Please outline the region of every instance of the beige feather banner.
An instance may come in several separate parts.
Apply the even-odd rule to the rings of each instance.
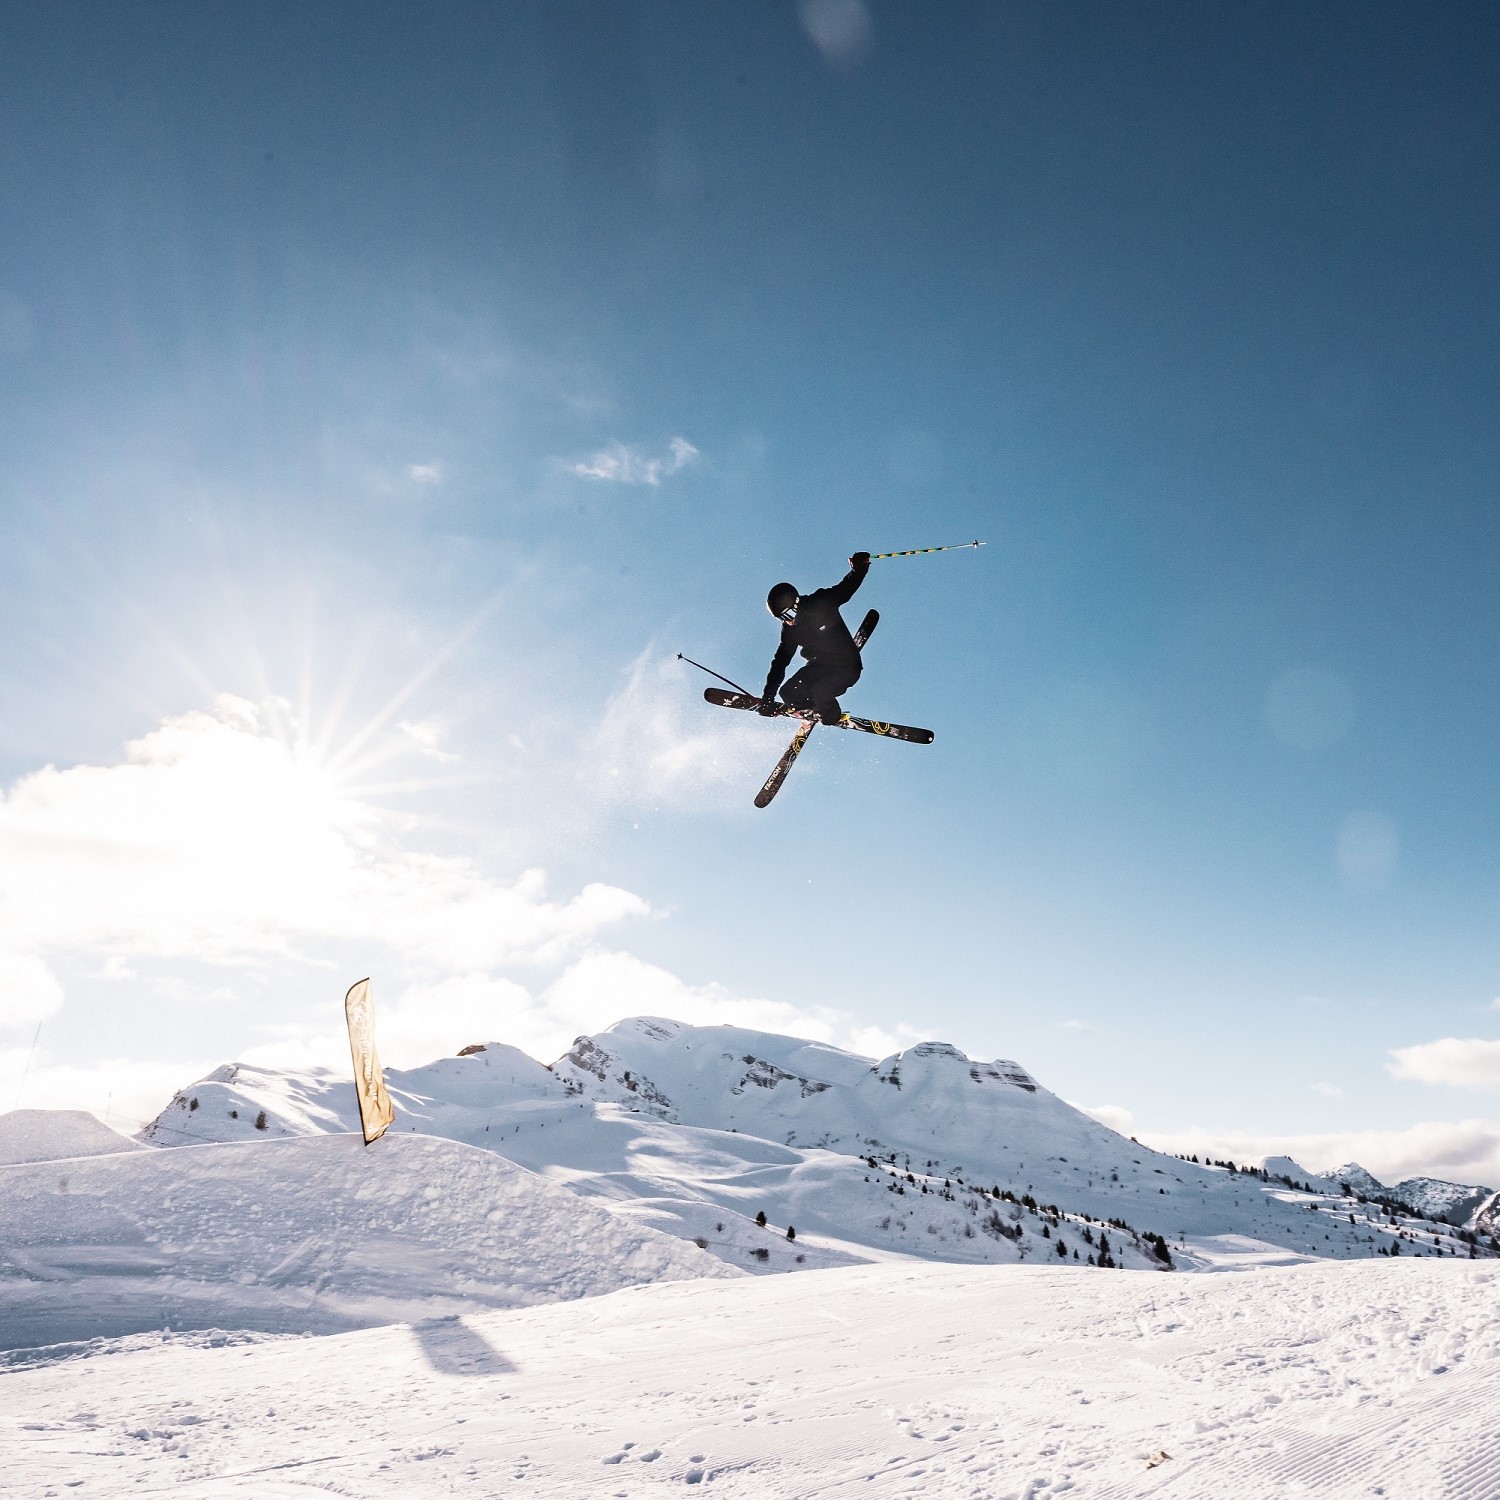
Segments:
[[[375,1042],[373,1004],[370,992],[370,980],[366,978],[353,985],[346,995],[345,1006],[355,1082],[365,1143],[370,1144],[381,1136],[394,1119],[394,1108],[386,1088]]]

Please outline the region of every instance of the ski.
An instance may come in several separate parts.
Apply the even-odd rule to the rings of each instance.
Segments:
[[[814,721],[805,721],[798,726],[788,747],[754,798],[754,806],[762,809],[769,805],[780,789],[796,759],[816,726]]]
[[[934,732],[929,729],[869,719],[845,713],[837,723],[828,727],[860,731],[916,744],[931,744],[935,738]],[[704,690],[705,700],[715,705],[749,711],[760,711],[761,700],[751,696],[712,687]],[[819,723],[812,711],[791,709],[778,705],[776,716],[799,718],[810,724]]]

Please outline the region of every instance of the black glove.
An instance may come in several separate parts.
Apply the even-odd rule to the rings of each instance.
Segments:
[[[856,569],[863,569],[868,567],[871,561],[871,555],[866,551],[860,551],[852,555],[849,559],[851,566]]]
[[[778,716],[781,711],[780,706],[777,702],[774,691],[767,691],[763,695],[757,711],[760,715],[768,717]]]

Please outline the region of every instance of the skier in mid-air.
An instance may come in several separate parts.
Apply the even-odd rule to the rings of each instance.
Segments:
[[[782,624],[781,639],[772,660],[759,706],[760,714],[773,717],[782,711],[776,700],[779,688],[782,704],[789,709],[815,712],[824,724],[837,724],[843,715],[837,696],[852,687],[862,673],[861,652],[840,613],[840,606],[848,602],[863,581],[870,567],[871,553],[861,551],[850,557],[850,571],[838,583],[802,597],[790,582],[777,583],[768,593],[767,608]],[[784,674],[799,647],[807,664],[782,686]]]
[[[703,697],[711,704],[771,717],[790,715],[800,720],[790,744],[754,799],[756,807],[767,808],[818,723],[916,744],[930,745],[934,738],[932,730],[843,713],[838,697],[862,675],[861,653],[880,619],[877,611],[869,609],[855,634],[851,634],[839,611],[860,587],[873,560],[907,557],[985,545],[977,540],[971,543],[879,553],[857,552],[850,557],[850,572],[836,584],[802,597],[790,582],[777,583],[767,594],[767,610],[782,623],[781,638],[759,699],[731,679],[679,653],[679,658],[721,680],[726,688],[706,687]],[[784,674],[799,647],[807,664],[782,686]]]

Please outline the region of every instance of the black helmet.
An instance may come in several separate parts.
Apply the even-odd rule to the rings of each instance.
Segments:
[[[799,599],[798,591],[790,582],[781,582],[772,587],[767,596],[767,608],[774,617],[783,618],[787,612],[794,609]]]

